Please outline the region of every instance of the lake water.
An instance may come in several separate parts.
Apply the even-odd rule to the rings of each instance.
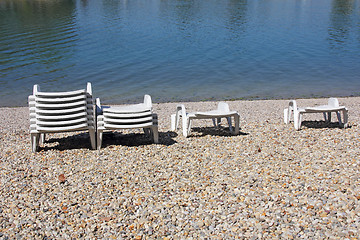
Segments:
[[[78,0],[54,0],[50,1],[32,0],[0,0],[0,106],[26,106],[34,84],[39,84],[44,91],[64,91],[84,88],[87,81],[92,82],[94,95],[101,98],[103,103],[128,103],[141,100],[145,93],[151,94],[154,102],[175,101],[284,98],[340,96],[360,96],[360,0]]]

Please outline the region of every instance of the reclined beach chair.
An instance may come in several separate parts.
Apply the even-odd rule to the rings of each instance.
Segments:
[[[219,126],[220,122],[221,122],[221,118],[226,118],[228,122],[230,131],[235,134],[239,134],[239,114],[235,111],[230,111],[228,104],[224,102],[220,102],[217,109],[215,110],[205,112],[201,112],[187,113],[184,105],[178,105],[176,110],[176,114],[172,114],[171,119],[171,130],[174,131],[178,128],[180,117],[182,117],[182,122],[183,134],[186,138],[190,134],[191,128],[192,120],[197,119],[212,119],[215,127]],[[231,120],[231,116],[234,118],[235,126],[235,131],[233,131]]]
[[[43,143],[45,138],[45,133],[51,133],[75,131],[89,131],[92,149],[95,149],[95,129],[93,107],[94,108],[92,94],[91,83],[87,83],[87,89],[67,92],[41,92],[39,85],[34,85],[33,90],[33,95],[28,96],[30,115],[30,128],[32,151],[37,152],[39,145]]]
[[[294,116],[294,126],[296,130],[300,130],[302,122],[302,115],[306,113],[323,113],[326,122],[331,122],[331,113],[334,112],[336,113],[340,126],[347,129],[348,121],[348,109],[344,106],[339,106],[338,98],[328,98],[328,104],[319,106],[312,107],[298,108],[295,100],[290,100],[288,108],[284,108],[284,123],[286,124],[290,123],[291,116],[292,112]],[[341,111],[343,114],[343,123],[341,117]]]
[[[115,107],[101,106],[100,99],[98,98],[96,99],[97,111],[97,149],[100,150],[102,143],[103,135],[103,131],[106,130],[130,129],[137,128],[143,128],[146,135],[153,135],[153,141],[158,144],[158,127],[157,114],[152,112],[152,103],[150,95],[144,95],[144,102],[140,104],[136,104],[127,106]]]

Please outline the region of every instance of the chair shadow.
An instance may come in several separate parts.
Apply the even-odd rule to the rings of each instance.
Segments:
[[[59,150],[60,151],[78,149],[87,149],[91,150],[91,143],[89,133],[80,133],[70,136],[58,138],[54,138],[49,134],[46,136],[47,140],[45,140],[45,146],[40,146],[39,151]],[[149,136],[147,136],[143,133],[135,133],[123,134],[120,132],[115,132],[107,131],[103,133],[103,137],[102,148],[113,145],[134,146],[150,145],[154,144],[152,138]],[[159,144],[169,146],[178,143],[173,139],[178,135],[173,132],[159,132]],[[54,142],[58,144],[55,146],[46,146],[47,143],[53,144]]]
[[[249,135],[249,133],[247,133],[240,131],[239,134],[235,134],[231,132],[230,131],[229,127],[215,127],[217,128],[211,127],[195,127],[191,129],[192,132],[196,132],[202,134],[200,135],[196,135],[191,136],[191,133],[190,134],[191,137],[203,137],[208,135],[217,136],[223,136],[228,137],[242,135]]]
[[[80,133],[65,137],[52,137],[52,134],[46,134],[45,143],[38,149],[41,151],[58,150],[60,151],[78,149],[87,149],[91,150],[91,143],[89,133],[85,132],[86,133]],[[47,146],[45,145],[50,143],[51,144],[57,143],[57,145],[53,146]]]
[[[324,128],[342,128],[339,123],[340,122],[335,122],[317,121],[303,121],[301,125],[306,127],[309,128],[313,128],[317,129]],[[348,126],[348,128],[351,128],[351,126]]]
[[[135,133],[123,134],[120,132],[110,131],[108,132],[104,132],[103,134],[103,138],[102,147],[100,148],[104,148],[108,146],[114,145],[131,146],[129,147],[139,146],[150,145],[154,144],[154,143],[151,136],[148,136],[143,133]],[[177,135],[176,133],[167,131],[169,132],[159,132],[159,142],[158,144],[166,146],[170,146],[176,143],[177,143],[174,139]]]

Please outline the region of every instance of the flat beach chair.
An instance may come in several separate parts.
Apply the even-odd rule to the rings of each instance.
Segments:
[[[288,108],[284,108],[284,123],[286,124],[290,123],[291,115],[292,113],[294,116],[294,126],[296,130],[300,130],[302,122],[302,115],[306,113],[323,113],[324,118],[326,122],[331,122],[331,113],[334,112],[336,113],[340,126],[347,129],[348,123],[348,109],[344,106],[339,106],[338,98],[328,98],[328,104],[319,106],[301,108],[297,107],[296,100],[290,100]],[[341,117],[341,111],[343,114],[343,123]]]
[[[152,133],[154,143],[158,143],[158,125],[157,114],[153,113],[152,108],[152,101],[150,95],[144,95],[144,103],[126,106],[114,107],[105,106],[101,106],[100,99],[98,98],[96,99],[97,113],[97,149],[100,150],[102,143],[103,135],[103,131],[108,130],[130,129],[137,128],[143,128],[146,135],[151,135]]]
[[[32,151],[37,152],[39,145],[43,143],[45,138],[45,133],[50,133],[80,131],[89,131],[92,149],[95,149],[95,128],[93,106],[94,108],[92,94],[91,83],[87,83],[87,89],[67,92],[41,92],[39,85],[34,85],[33,90],[33,95],[28,96],[30,115],[30,128]]]
[[[215,127],[219,126],[220,122],[221,122],[221,118],[226,118],[228,122],[230,131],[235,134],[239,134],[239,114],[235,111],[230,111],[228,104],[224,102],[219,102],[218,106],[219,107],[215,110],[204,112],[199,112],[187,113],[184,105],[182,104],[177,106],[176,113],[171,115],[171,130],[174,131],[178,128],[181,116],[182,118],[182,122],[183,134],[186,138],[190,134],[191,128],[192,120],[197,119],[212,119]],[[235,126],[235,131],[233,131],[231,120],[231,116],[234,118]]]

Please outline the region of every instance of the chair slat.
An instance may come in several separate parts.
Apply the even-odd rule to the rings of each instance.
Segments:
[[[82,106],[82,105],[86,106],[87,102],[84,100],[79,101],[66,103],[50,103],[52,104],[46,103],[37,103],[37,108],[42,108],[46,109],[59,108],[63,109],[64,108],[70,108],[78,106]]]
[[[87,96],[83,94],[81,95],[66,97],[58,97],[54,98],[38,97],[35,98],[35,101],[41,103],[39,102],[53,103],[70,102],[78,101],[80,100],[84,100],[88,97]]]
[[[116,124],[106,123],[106,121],[104,125],[105,129],[127,129],[138,128],[142,128],[152,126],[154,126],[152,122],[141,123],[137,124]]]
[[[50,127],[46,126],[45,127],[39,126],[37,129],[38,131],[43,132],[57,132],[72,131],[87,130],[89,128],[87,123],[82,123],[82,124],[67,126],[59,126],[55,128]]]
[[[55,126],[72,125],[76,125],[80,123],[86,122],[88,121],[87,118],[80,118],[78,119],[66,119],[68,120],[61,119],[57,121],[45,121],[37,120],[36,123],[37,125],[42,126]]]
[[[53,97],[66,96],[71,96],[82,95],[80,94],[86,95],[86,93],[87,93],[85,89],[80,89],[82,90],[78,90],[66,92],[36,92],[35,94],[36,96]]]
[[[80,107],[65,109],[37,109],[35,110],[37,114],[52,115],[58,115],[69,114],[77,112],[83,112],[87,111],[87,107],[85,106],[80,106]]]
[[[88,114],[87,112],[81,111],[83,112],[74,113],[76,114],[61,115],[61,119],[70,119],[84,117],[82,118],[87,118]],[[34,117],[41,120],[57,120],[59,119],[59,115],[38,115],[40,114],[36,115],[35,113]]]
[[[150,111],[146,111],[148,112],[132,113],[105,113],[104,111],[104,116],[107,118],[125,118],[123,119],[130,118],[136,118],[152,116],[152,112]]]
[[[107,123],[125,124],[134,123],[151,122],[152,122],[153,119],[152,116],[150,116],[148,117],[130,118],[131,119],[125,118],[127,119],[121,118],[106,118],[103,120]]]

